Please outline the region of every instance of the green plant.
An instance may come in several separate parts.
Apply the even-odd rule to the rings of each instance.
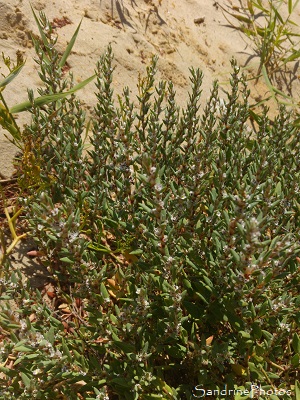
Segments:
[[[11,59],[2,53],[2,57],[5,64],[9,70],[9,74],[0,82],[0,97],[2,104],[0,102],[0,123],[3,128],[10,133],[9,139],[23,151],[23,139],[19,128],[13,115],[17,113],[23,112],[34,106],[38,108],[42,107],[46,104],[56,102],[73,94],[80,89],[93,80],[96,76],[92,76],[84,81],[64,92],[59,92],[56,87],[52,87],[53,91],[46,94],[46,95],[33,99],[33,93],[30,97],[30,100],[9,108],[4,98],[2,93],[9,83],[18,76],[25,63],[21,54],[17,52],[17,64],[12,64]],[[41,67],[43,71],[44,65],[51,65],[51,59],[49,59],[49,46],[55,43],[56,39],[49,41],[52,29],[50,24],[48,38],[42,29],[45,27],[46,19],[45,15],[42,12],[40,21],[37,17],[33,9],[32,10],[41,36],[41,40],[39,48],[40,53],[39,56],[43,64]],[[80,23],[69,43],[65,51],[56,64],[57,70],[52,72],[59,76],[63,76],[63,68],[74,45],[80,28],[81,23]],[[37,39],[32,37],[33,42],[37,45]]]
[[[268,120],[267,109],[257,121],[258,127],[256,135],[249,127],[249,91],[236,63],[232,62],[230,90],[221,100],[216,82],[203,112],[199,113],[202,77],[200,70],[191,69],[191,90],[186,108],[180,110],[176,104],[172,82],[155,82],[157,59],[153,59],[144,77],[139,78],[137,103],[131,102],[127,88],[116,98],[112,90],[113,58],[110,46],[97,65],[96,95],[97,101],[91,125],[91,135],[88,153],[84,152],[85,115],[74,95],[38,109],[30,98],[32,122],[21,135],[32,156],[24,164],[22,181],[28,188],[28,198],[22,201],[31,234],[38,243],[41,261],[49,270],[49,282],[42,293],[23,284],[17,271],[13,271],[7,261],[2,279],[0,324],[2,328],[0,398],[126,399],[131,400],[196,398],[198,389],[221,391],[225,384],[232,390],[250,389],[250,382],[267,390],[281,389],[285,393],[281,398],[288,399],[287,389],[299,397],[300,322],[299,303],[299,153],[299,131],[283,106],[273,124]],[[73,79],[56,74],[59,58],[54,44],[47,47],[53,64],[43,64],[43,56],[38,59],[45,88],[40,90],[40,96],[71,86]],[[15,301],[18,313],[11,312],[11,298]],[[42,44],[36,40],[35,47],[39,56]],[[33,176],[28,173],[37,164],[39,168]],[[246,398],[257,396],[253,391]]]
[[[259,60],[256,80],[262,75],[270,91],[270,96],[277,100],[291,104],[296,104],[290,97],[292,93],[292,82],[296,79],[295,74],[295,70],[289,70],[288,65],[293,64],[300,59],[299,39],[300,35],[293,30],[298,26],[292,19],[294,13],[299,1],[297,0],[270,0],[266,1],[260,0],[255,1],[251,0],[244,1],[240,0],[240,5],[237,11],[226,9],[222,7],[226,14],[231,16],[238,20],[241,25],[236,26],[229,21],[233,28],[239,30],[252,40],[250,44]]]
[[[31,90],[30,95],[30,100],[16,105],[12,107],[8,107],[2,92],[12,80],[16,78],[25,64],[21,54],[17,52],[17,63],[13,65],[11,59],[2,55],[4,63],[9,70],[9,74],[0,82],[0,111],[0,124],[10,134],[7,138],[22,151],[22,157],[23,169],[26,174],[26,163],[30,169],[27,173],[32,177],[31,181],[38,179],[39,171],[39,166],[35,164],[31,149],[32,143],[30,143],[24,138],[14,116],[14,114],[26,111],[32,107],[39,109],[45,105],[51,103],[57,103],[66,97],[70,96],[93,80],[96,76],[92,76],[75,86],[69,87],[67,91],[63,91],[66,87],[60,87],[61,91],[56,87],[52,86],[50,91],[35,99]],[[42,29],[45,28],[46,20],[45,15],[41,14],[41,20],[38,19],[33,9],[32,9],[41,37],[39,44],[37,38],[32,37],[35,46],[39,48],[39,54],[42,72],[45,64],[50,67],[52,62],[49,56],[51,49],[49,48],[55,44],[56,39],[52,39],[50,44],[51,33],[53,33],[50,24],[49,27],[48,38]],[[13,240],[9,247],[6,246],[3,232],[0,233],[1,237],[2,253],[0,260],[0,267],[4,261],[6,256],[10,254],[13,249],[20,239],[24,238],[27,234],[17,235],[15,231],[14,223],[22,211],[22,208],[16,209],[14,215],[10,217],[7,207],[4,207],[6,217]],[[69,44],[61,57],[56,52],[56,70],[51,71],[57,77],[63,76],[63,68],[72,49],[76,40],[80,28],[81,22],[75,32]],[[3,196],[3,204],[6,200]],[[26,185],[29,181],[27,178]],[[1,193],[4,196],[3,190]]]

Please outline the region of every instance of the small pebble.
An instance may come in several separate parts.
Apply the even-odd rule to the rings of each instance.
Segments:
[[[205,19],[205,17],[198,17],[200,18],[195,18],[194,21],[195,24],[200,24],[204,23]]]

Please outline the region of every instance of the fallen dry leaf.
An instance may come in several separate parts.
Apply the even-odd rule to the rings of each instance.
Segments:
[[[58,308],[60,310],[65,313],[71,313],[71,311],[68,304],[64,303],[63,303],[59,305]]]
[[[213,340],[214,336],[213,335],[209,337],[206,339],[206,345],[209,346],[210,346]]]
[[[40,257],[44,256],[44,253],[40,251],[36,250],[32,250],[32,251],[27,252],[27,256],[32,257]]]

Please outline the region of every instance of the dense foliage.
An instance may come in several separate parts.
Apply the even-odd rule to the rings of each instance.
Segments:
[[[282,389],[281,399],[289,399],[288,390],[300,398],[299,373],[300,354],[299,237],[300,196],[299,191],[300,133],[283,107],[274,122],[268,119],[266,110],[251,123],[247,84],[233,61],[230,89],[224,98],[220,97],[217,82],[213,86],[209,100],[201,103],[202,72],[191,69],[191,90],[186,107],[180,111],[176,104],[172,82],[155,83],[156,59],[152,60],[145,77],[139,79],[137,103],[131,101],[128,88],[117,99],[112,90],[113,53],[109,48],[96,66],[96,89],[97,105],[88,124],[81,104],[74,94],[38,108],[30,91],[32,122],[21,134],[24,145],[19,181],[27,193],[22,202],[29,231],[37,242],[41,261],[49,270],[48,288],[41,293],[22,282],[20,272],[12,270],[9,260],[5,260],[1,293],[1,399],[166,399],[196,399],[201,390],[250,389],[251,384],[273,391]],[[72,88],[72,77],[65,77],[49,24],[43,17],[39,22],[45,33],[42,41],[35,39],[40,75],[45,85],[39,94],[45,97]],[[268,398],[262,393],[243,395],[237,391],[234,398]],[[18,309],[11,310],[12,298]],[[222,400],[222,393],[214,397]]]

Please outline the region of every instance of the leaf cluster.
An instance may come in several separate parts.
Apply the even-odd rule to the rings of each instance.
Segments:
[[[213,86],[210,97],[200,113],[202,72],[190,69],[191,89],[186,107],[179,110],[172,82],[154,82],[158,59],[153,58],[144,77],[139,77],[137,101],[131,101],[127,87],[120,96],[115,96],[112,88],[114,65],[110,46],[96,66],[96,105],[91,121],[87,121],[82,105],[74,95],[37,107],[30,92],[32,123],[22,133],[25,151],[20,181],[27,190],[27,196],[22,201],[31,234],[37,242],[42,263],[49,272],[47,284],[41,293],[22,282],[20,275],[7,263],[1,283],[1,387],[0,398],[129,399],[182,399],[196,397],[195,386],[217,391],[227,385],[229,389],[249,388],[253,381],[265,388],[292,390],[299,398],[300,331],[299,262],[299,153],[299,130],[283,106],[277,118],[271,124],[266,111],[257,120],[256,132],[251,129],[248,85],[233,60],[229,92],[221,99],[217,81]],[[35,42],[44,88],[39,91],[42,96],[63,91],[72,86],[72,78],[58,73],[60,61],[54,42]],[[17,304],[18,313],[11,312],[11,299]],[[47,33],[47,19],[38,21]],[[53,63],[45,62],[44,51]],[[83,139],[88,130],[89,144]]]

